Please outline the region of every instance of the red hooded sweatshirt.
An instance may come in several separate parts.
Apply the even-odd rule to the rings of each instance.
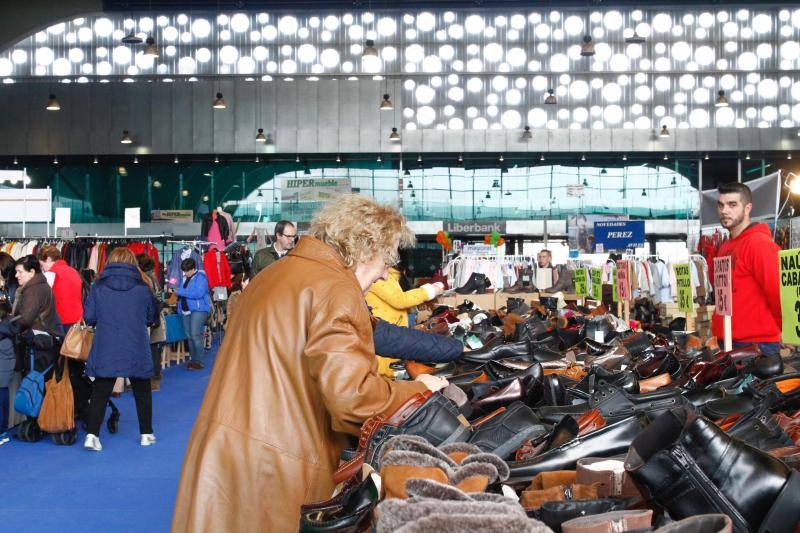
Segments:
[[[766,224],[758,223],[750,226],[737,237],[729,240],[720,247],[717,257],[730,256],[732,267],[732,334],[734,342],[781,342],[781,309],[780,298],[778,245],[774,243],[770,229]],[[724,327],[723,316],[713,315],[713,333],[721,340],[724,335]]]

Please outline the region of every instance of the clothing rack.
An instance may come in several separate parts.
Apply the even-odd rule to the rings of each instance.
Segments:
[[[165,239],[172,236],[172,235],[161,234],[157,235],[96,235],[76,236],[73,239],[86,239],[109,240],[154,240]]]

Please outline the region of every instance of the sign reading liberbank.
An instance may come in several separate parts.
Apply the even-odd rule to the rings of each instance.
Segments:
[[[444,221],[444,230],[451,234],[476,235],[482,235],[489,234],[496,231],[502,235],[506,233],[506,221],[483,221],[461,222],[456,222]]]

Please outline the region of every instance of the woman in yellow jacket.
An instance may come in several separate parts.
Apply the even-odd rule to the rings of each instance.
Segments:
[[[374,316],[394,325],[409,327],[408,309],[434,299],[444,291],[442,283],[426,284],[419,288],[404,292],[399,282],[401,274],[399,270],[390,267],[387,280],[379,280],[372,285],[366,296],[366,300]],[[379,356],[379,371],[382,375],[393,377],[393,372],[388,365],[398,360]]]

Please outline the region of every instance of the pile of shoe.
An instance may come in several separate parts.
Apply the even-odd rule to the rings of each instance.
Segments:
[[[470,429],[458,439],[503,458],[510,468],[506,485],[514,489],[528,515],[539,519],[556,531],[604,531],[651,530],[663,526],[670,531],[794,531],[800,513],[800,417],[800,373],[785,373],[781,356],[761,354],[756,345],[723,353],[713,339],[706,342],[690,334],[634,331],[602,307],[591,309],[574,307],[557,312],[511,298],[506,309],[482,310],[467,302],[456,308],[439,309],[422,328],[439,323],[440,333],[462,339],[467,349],[458,362],[437,366],[406,363],[410,376],[429,373],[446,377],[452,385],[446,394]],[[633,509],[647,509],[651,514],[631,514]],[[500,492],[499,486],[488,486],[488,492]],[[721,513],[729,519],[702,516]]]

